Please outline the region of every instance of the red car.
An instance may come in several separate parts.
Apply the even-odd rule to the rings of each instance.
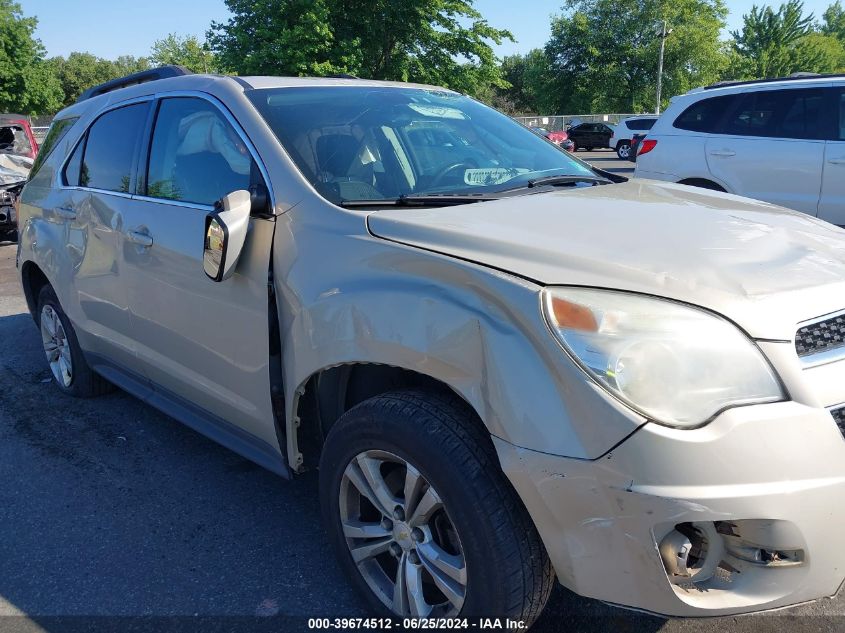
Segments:
[[[569,138],[567,131],[549,131],[544,128],[532,127],[530,129],[539,135],[547,139],[551,142],[565,150],[570,151],[575,151],[574,143]]]
[[[35,159],[38,151],[38,145],[31,129],[28,119],[22,115],[10,114],[0,114],[0,153],[13,154]]]

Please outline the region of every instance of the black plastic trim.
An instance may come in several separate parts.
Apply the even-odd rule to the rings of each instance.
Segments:
[[[193,72],[183,66],[173,65],[160,67],[131,74],[124,77],[108,81],[85,90],[78,98],[77,103],[123,88],[143,83],[164,79],[194,74]]]

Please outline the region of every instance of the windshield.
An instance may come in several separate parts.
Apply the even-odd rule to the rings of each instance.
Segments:
[[[590,167],[506,116],[470,98],[446,91],[414,88],[324,86],[252,90],[247,94],[304,175],[325,198],[337,204],[345,201],[391,199],[417,195],[494,193],[526,185],[529,181],[553,175],[596,176]]]

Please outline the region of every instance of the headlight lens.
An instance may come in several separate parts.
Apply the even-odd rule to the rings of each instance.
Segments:
[[[726,408],[733,406],[782,400],[786,396],[771,367],[754,343],[733,324],[708,312],[668,301],[622,292],[577,288],[555,288],[543,290],[543,304],[546,317],[553,331],[562,344],[589,374],[621,400],[655,421],[672,426],[689,428],[701,425]]]

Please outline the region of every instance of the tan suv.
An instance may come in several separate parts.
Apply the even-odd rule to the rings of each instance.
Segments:
[[[507,616],[529,624],[540,614],[556,579],[580,594],[638,609],[683,616],[727,614],[778,607],[834,594],[845,576],[845,551],[835,546],[845,517],[845,311],[845,241],[841,230],[806,216],[738,197],[676,185],[619,179],[577,160],[501,114],[465,96],[441,88],[364,80],[200,76],[167,67],[98,87],[58,115],[45,142],[44,156],[21,195],[18,263],[23,287],[59,390],[78,396],[96,395],[118,386],[285,478],[318,467],[325,523],[342,565],[377,614],[404,616]]]

